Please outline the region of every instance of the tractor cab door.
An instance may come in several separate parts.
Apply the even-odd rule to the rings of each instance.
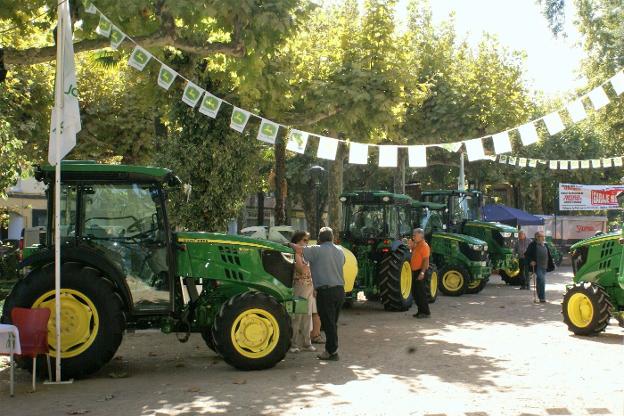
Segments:
[[[170,287],[171,283],[168,263],[168,236],[162,189],[158,184],[148,183],[92,183],[79,186],[79,205],[81,213],[80,236],[82,241],[105,251],[110,259],[120,267],[124,274],[133,299],[135,311],[148,313],[157,311],[170,310],[171,303]]]

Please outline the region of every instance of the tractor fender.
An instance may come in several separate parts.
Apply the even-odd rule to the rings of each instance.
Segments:
[[[350,250],[343,246],[342,247],[345,257],[345,262],[343,267],[344,287],[345,293],[351,292],[353,290],[355,282],[358,272],[358,267],[357,260],[355,256]]]
[[[61,262],[75,262],[90,266],[104,273],[114,286],[116,291],[121,297],[126,311],[130,310],[133,304],[131,294],[123,273],[120,268],[107,258],[105,254],[98,250],[88,247],[63,247]],[[18,267],[20,270],[26,267],[35,268],[39,268],[54,262],[54,247],[50,247],[30,256],[20,263]]]

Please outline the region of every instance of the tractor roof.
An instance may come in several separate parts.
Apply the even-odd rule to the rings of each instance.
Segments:
[[[102,164],[89,160],[65,160],[61,162],[61,170],[62,180],[91,180],[122,181],[129,180],[147,182],[168,182],[169,185],[179,185],[180,181],[169,169],[157,167],[146,166],[124,165]],[[39,181],[48,182],[54,178],[55,167],[50,165],[44,165],[36,169],[35,176]]]
[[[469,190],[461,191],[457,189],[452,189],[454,190],[434,190],[424,191],[423,190],[422,195],[457,195],[462,194],[462,193],[471,195],[482,194],[482,192],[478,190]]]
[[[391,193],[386,191],[353,191],[344,193],[340,196],[340,200],[344,202],[361,203],[397,204],[410,204],[414,201],[408,195]]]
[[[412,206],[418,208],[428,208],[431,210],[442,210],[446,209],[446,204],[420,201],[413,200],[415,201],[412,201]]]

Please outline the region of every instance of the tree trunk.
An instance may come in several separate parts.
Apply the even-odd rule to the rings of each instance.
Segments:
[[[257,225],[260,226],[264,225],[264,192],[261,191],[257,193]]]
[[[394,173],[394,193],[401,194],[405,194],[405,179],[406,171],[407,153],[407,149],[398,148],[398,163],[397,168]]]
[[[328,220],[328,224],[334,231],[335,237],[338,237],[339,230],[341,229],[342,215],[342,207],[339,199],[343,189],[343,180],[344,164],[347,154],[343,144],[339,143],[335,161],[330,164],[327,177],[328,189],[328,199],[327,204]]]
[[[286,180],[286,143],[282,135],[278,135],[274,146],[275,158],[275,225],[286,225],[286,195],[287,191]]]

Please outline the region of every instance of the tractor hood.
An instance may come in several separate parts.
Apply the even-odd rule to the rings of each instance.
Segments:
[[[479,245],[483,245],[487,246],[486,242],[482,240],[468,235],[452,233],[442,232],[434,232],[433,236],[440,238],[451,239],[459,242],[463,242],[468,244]]]
[[[518,234],[518,229],[514,227],[504,224],[497,222],[490,222],[473,220],[466,223],[472,226],[477,226],[496,230],[502,232],[509,232],[513,234]]]
[[[273,242],[266,240],[256,239],[242,236],[219,233],[203,232],[180,232],[175,234],[176,238],[176,242],[186,244],[192,243],[207,244],[222,244],[244,246],[277,251],[287,253],[293,253],[292,249],[282,244]]]
[[[578,242],[574,244],[570,247],[570,251],[572,251],[583,246],[591,245],[597,243],[602,243],[607,240],[615,239],[616,240],[620,238],[621,232],[614,232],[603,234],[586,239]]]

